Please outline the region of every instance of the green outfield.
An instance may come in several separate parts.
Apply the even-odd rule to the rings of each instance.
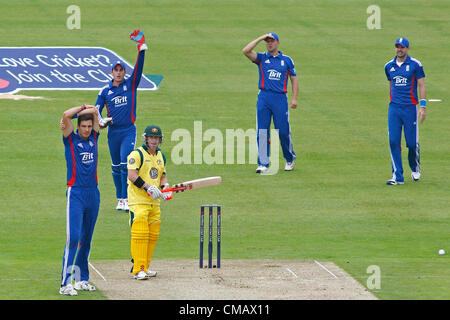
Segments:
[[[222,175],[223,186],[178,195],[162,205],[162,227],[153,259],[197,258],[200,205],[208,203],[222,204],[222,256],[224,269],[227,259],[312,259],[334,262],[365,286],[368,278],[367,267],[375,265],[381,269],[381,289],[371,290],[379,299],[450,299],[450,293],[450,186],[449,78],[447,56],[450,51],[448,0],[396,2],[376,1],[381,9],[381,30],[368,30],[366,9],[373,1],[205,1],[76,1],[81,9],[81,30],[68,30],[66,9],[73,1],[2,1],[2,46],[101,46],[111,49],[134,65],[137,47],[127,37],[134,28],[144,29],[150,48],[144,67],[144,74],[164,75],[159,91],[139,91],[137,117],[138,138],[148,124],[161,125],[165,138],[162,148],[168,158],[167,171],[171,183],[209,176]],[[24,95],[45,97],[51,100],[0,100],[0,299],[73,299],[58,295],[58,289],[65,241],[66,167],[59,121],[64,109],[84,103],[95,104],[97,91],[20,91]],[[295,60],[300,87],[298,109],[289,111],[294,147],[297,157],[295,171],[266,176],[255,175],[256,164],[175,165],[171,159],[171,150],[178,143],[170,139],[172,132],[181,127],[193,132],[194,121],[201,120],[203,129],[254,129],[258,70],[241,52],[246,43],[272,30],[280,36],[280,49]],[[384,184],[391,174],[387,132],[388,86],[383,67],[394,55],[394,40],[406,36],[412,44],[410,54],[424,64],[428,97],[442,102],[429,102],[427,120],[419,127],[423,178],[417,184],[411,181],[404,151],[405,185],[392,187]],[[101,206],[92,244],[91,261],[130,259],[128,216],[113,209],[116,204],[106,132],[102,131],[100,138],[98,171]],[[81,293],[76,299],[106,299],[98,290],[94,293]],[[439,256],[438,249],[445,249],[447,254]],[[280,164],[285,165],[280,150]],[[256,50],[265,51],[261,43]]]

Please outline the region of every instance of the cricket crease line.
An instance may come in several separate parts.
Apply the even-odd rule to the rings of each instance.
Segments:
[[[89,262],[89,266],[102,278],[105,282],[107,281],[105,277]]]
[[[317,261],[315,259],[314,262],[327,272],[332,275],[336,280],[337,278],[338,277],[334,274],[324,266]]]
[[[295,278],[299,278],[298,277],[291,269],[287,268],[285,269],[292,274]]]

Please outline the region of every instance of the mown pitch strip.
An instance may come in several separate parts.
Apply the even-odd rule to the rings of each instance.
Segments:
[[[168,260],[161,260],[155,259],[151,265],[151,270],[159,272],[156,277],[141,281],[135,280],[130,276],[130,261],[99,261],[91,263],[95,268],[91,273],[91,279],[100,291],[110,299],[133,299],[196,300],[290,300],[305,299],[309,300],[330,299],[376,299],[376,297],[344,271],[331,262],[321,262],[312,260],[223,260],[222,269],[199,269],[197,260],[174,259]]]

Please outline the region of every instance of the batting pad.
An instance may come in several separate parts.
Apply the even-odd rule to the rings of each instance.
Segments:
[[[134,219],[131,229],[131,252],[134,263],[132,274],[136,274],[140,271],[147,271],[149,264],[148,260],[149,244],[151,236],[148,221],[145,219]]]
[[[160,219],[149,224],[149,232],[148,249],[147,256],[148,260],[148,264],[147,267],[150,266],[151,261],[152,257],[157,241],[159,237],[159,232],[161,223]]]

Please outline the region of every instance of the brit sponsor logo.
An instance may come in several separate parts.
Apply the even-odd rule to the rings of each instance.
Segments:
[[[271,69],[267,71],[269,74],[269,79],[272,80],[280,80],[281,76],[281,72],[278,71],[273,69]]]
[[[123,106],[127,104],[127,97],[125,96],[118,96],[113,98],[110,100],[114,102],[114,107],[119,107]]]
[[[392,79],[396,82],[394,82],[395,86],[406,86],[407,84],[407,78],[401,76],[392,77],[394,78]]]
[[[119,60],[123,61],[128,71],[132,72],[134,67],[113,51],[100,47],[2,47],[0,51],[0,93],[15,93],[21,90],[99,90],[109,83],[113,79],[110,73],[112,62]],[[157,90],[156,84],[143,75],[140,82],[138,89],[145,90]],[[130,77],[126,74],[125,78]]]
[[[83,152],[79,154],[81,155],[79,156],[82,156],[82,158],[81,160],[83,164],[88,164],[93,162],[94,160],[94,154],[92,153],[87,152]]]

